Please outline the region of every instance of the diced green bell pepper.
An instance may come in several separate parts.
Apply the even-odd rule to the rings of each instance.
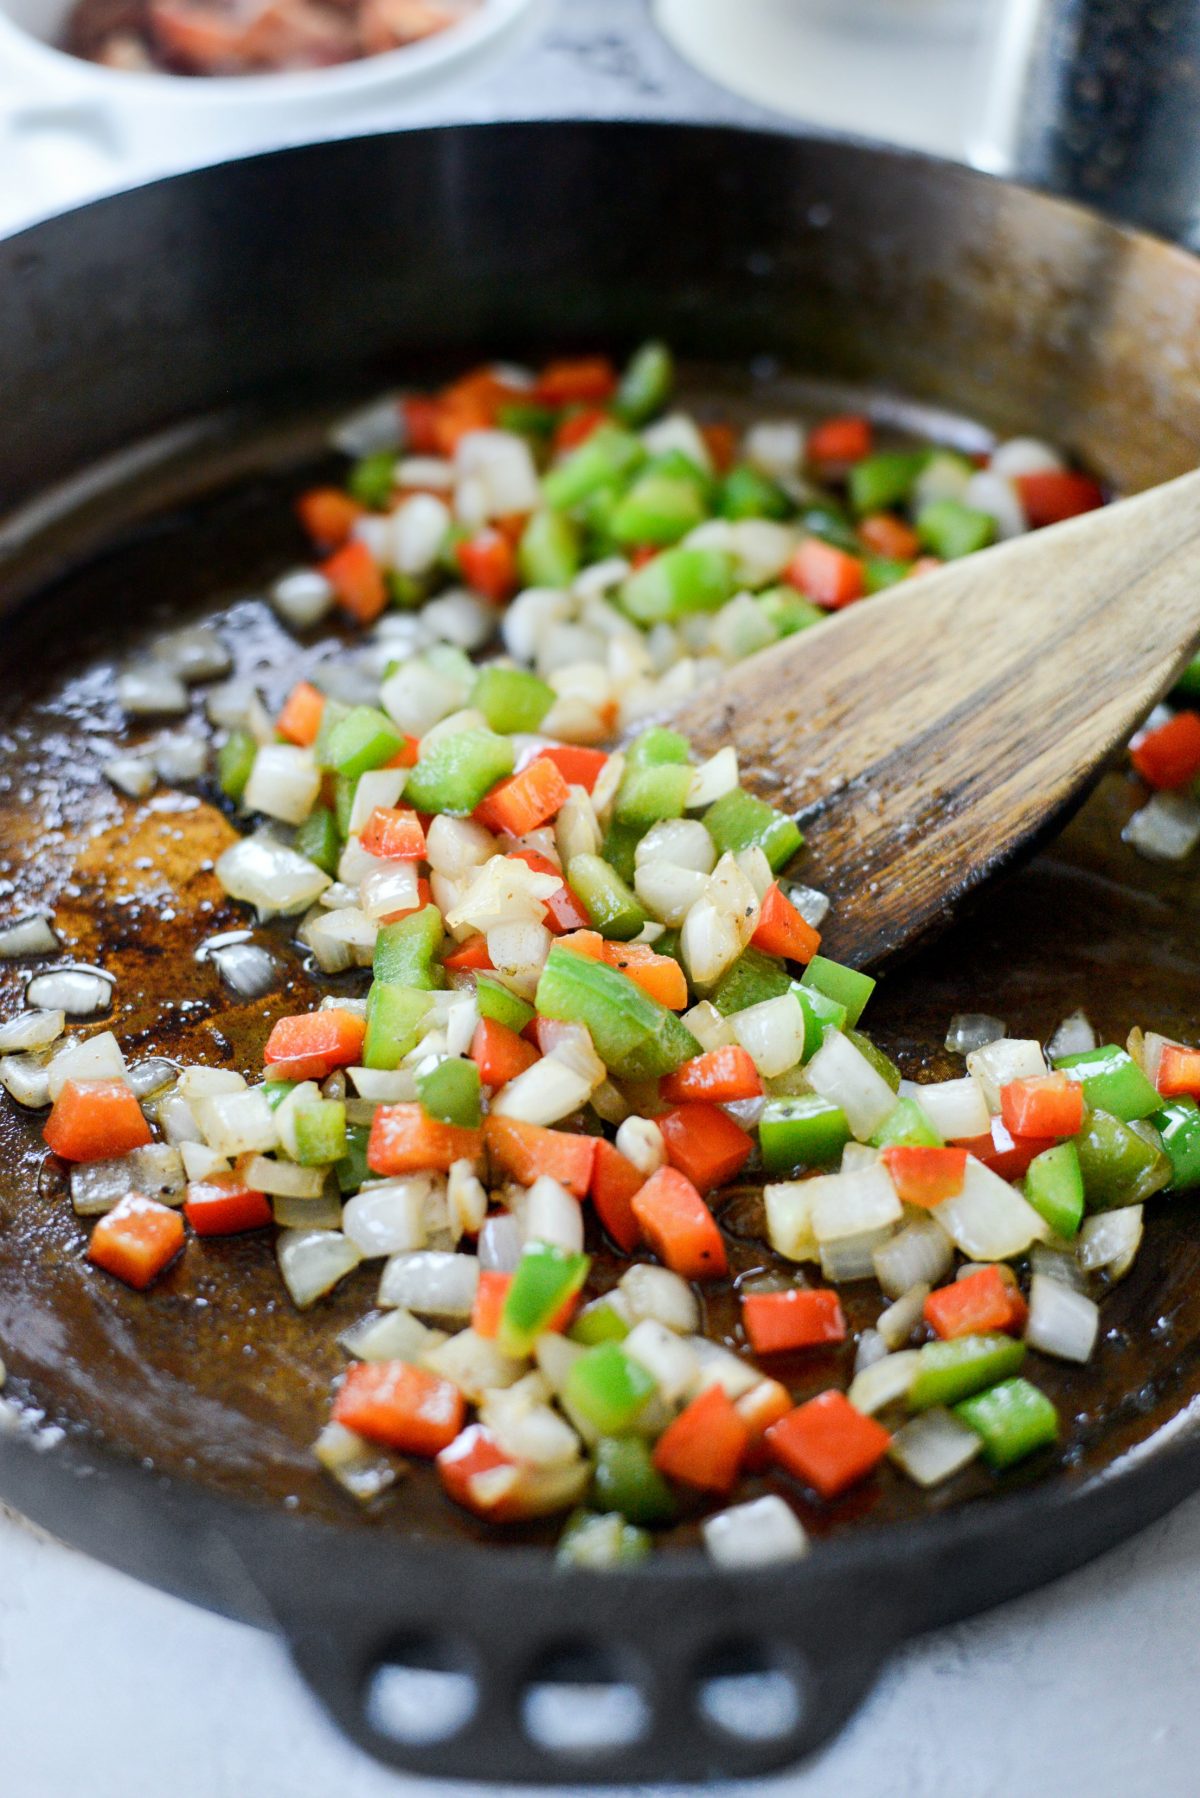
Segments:
[[[654,1466],[650,1446],[638,1437],[601,1438],[595,1447],[592,1498],[599,1509],[617,1511],[633,1524],[649,1527],[672,1522],[676,1514],[676,1501],[668,1484]]]
[[[340,1192],[345,1195],[357,1192],[370,1177],[367,1159],[367,1149],[370,1131],[367,1125],[348,1124],[346,1128],[345,1151],[334,1170]]]
[[[341,849],[341,839],[333,813],[326,806],[318,805],[297,828],[294,840],[295,849],[332,877],[336,875]]]
[[[700,1053],[700,1046],[681,1020],[618,970],[558,946],[552,946],[535,993],[538,1012],[545,1017],[582,1024],[589,1030],[597,1053],[614,1074],[628,1079],[653,1079],[674,1071],[682,1062]]]
[[[390,604],[399,610],[414,610],[424,605],[432,590],[432,579],[430,575],[419,576],[405,573],[394,569],[385,570],[385,583]]]
[[[386,510],[391,500],[395,484],[396,456],[394,452],[385,450],[360,458],[351,470],[347,482],[349,493],[362,504],[376,511]]]
[[[340,1162],[346,1151],[346,1110],[343,1101],[318,1099],[296,1108],[293,1120],[298,1162],[303,1166],[325,1166]]]
[[[893,1092],[898,1092],[901,1079],[900,1069],[867,1035],[853,1028],[846,1028],[845,1033],[847,1038],[874,1070],[891,1088]]]
[[[924,1410],[936,1405],[950,1405],[1018,1372],[1024,1358],[1025,1344],[1002,1333],[963,1336],[957,1339],[927,1343],[919,1351],[917,1370],[907,1395],[908,1405],[915,1410]]]
[[[1196,656],[1184,669],[1176,682],[1175,693],[1181,697],[1190,700],[1200,699],[1200,656]]]
[[[1055,1058],[1054,1065],[1082,1084],[1087,1104],[1125,1122],[1151,1116],[1161,1106],[1161,1097],[1134,1060],[1123,1048],[1110,1044],[1088,1051]]]
[[[807,1094],[794,1098],[769,1100],[763,1109],[759,1124],[759,1140],[762,1162],[767,1172],[773,1173],[808,1167],[825,1167],[837,1162],[851,1135],[847,1118],[841,1107],[815,1094]]]
[[[610,939],[626,941],[637,935],[647,921],[647,914],[621,876],[601,857],[588,853],[582,853],[572,857],[567,869],[567,882],[586,910],[591,926]]]
[[[728,519],[763,518],[782,521],[790,517],[794,508],[787,494],[780,485],[751,464],[742,463],[734,466],[722,481],[717,502],[717,513]]]
[[[555,1550],[555,1565],[561,1568],[597,1570],[636,1563],[645,1559],[652,1551],[652,1539],[646,1531],[630,1523],[617,1512],[600,1513],[579,1509],[569,1518]]]
[[[627,767],[614,803],[614,819],[620,824],[629,826],[643,834],[654,824],[662,820],[680,818],[685,810],[693,773],[690,767],[672,764],[648,767]]]
[[[631,825],[614,822],[610,823],[602,844],[603,858],[609,865],[627,884],[632,885],[636,872],[636,848],[645,832]]]
[[[646,471],[639,475],[614,509],[608,522],[609,533],[617,543],[627,548],[643,545],[671,547],[704,521],[705,511],[694,481]]]
[[[1070,1238],[1077,1234],[1084,1211],[1084,1182],[1074,1141],[1066,1141],[1042,1152],[1030,1162],[1024,1181],[1024,1193],[1030,1204],[1060,1237]]]
[[[529,402],[507,402],[497,409],[497,425],[503,430],[538,439],[549,437],[555,430],[559,415],[556,408]]]
[[[367,1005],[367,1025],[363,1048],[363,1066],[384,1071],[394,1071],[421,1038],[431,1002],[427,991],[417,990],[407,985],[376,978],[369,991]]]
[[[359,777],[352,778],[341,774],[333,776],[335,825],[341,838],[346,839],[350,833],[350,825]]]
[[[221,791],[233,802],[240,803],[252,772],[257,753],[257,745],[254,738],[244,729],[233,729],[217,752],[217,776]]]
[[[663,409],[669,397],[674,379],[674,361],[669,347],[661,341],[653,340],[642,345],[631,357],[620,379],[613,403],[613,411],[626,425],[637,426],[642,425]]]
[[[589,1348],[608,1341],[620,1342],[629,1334],[629,1326],[609,1299],[601,1297],[584,1306],[575,1319],[568,1333],[570,1340]]]
[[[337,773],[354,778],[391,760],[403,746],[404,736],[385,713],[373,707],[361,705],[354,707],[336,723],[329,736],[321,765]]]
[[[750,946],[745,949],[720,979],[709,998],[721,1015],[729,1015],[794,990],[794,984],[780,960]],[[807,1020],[806,1016],[806,1048],[807,1044]]]
[[[864,572],[867,594],[872,595],[898,584],[910,574],[913,564],[906,561],[876,556],[866,556],[864,560]]]
[[[928,460],[928,452],[884,451],[864,458],[850,468],[847,485],[851,506],[859,516],[890,510],[905,503],[910,496],[917,478]]]
[[[983,1441],[983,1457],[994,1470],[1003,1469],[1057,1440],[1059,1429],[1058,1413],[1047,1396],[1023,1378],[1009,1378],[954,1405],[954,1414],[976,1431]]]
[[[922,544],[933,554],[945,560],[956,559],[984,548],[994,540],[997,522],[991,515],[967,506],[956,500],[948,498],[934,501],[922,507],[916,519],[916,529]]]
[[[847,1022],[851,1027],[856,1026],[877,983],[868,975],[818,954],[809,962],[801,979],[801,986],[821,993],[846,1008]]]
[[[503,1354],[519,1359],[529,1354],[537,1337],[542,1334],[561,1308],[584,1285],[590,1265],[589,1256],[570,1253],[554,1245],[534,1242],[527,1245],[518,1263],[505,1298],[497,1333],[497,1346]]]
[[[800,1003],[805,1022],[805,1039],[803,1059],[806,1063],[817,1052],[831,1029],[844,1031],[848,1021],[847,1007],[814,987],[807,987],[796,981],[790,981],[789,987]]]
[[[376,941],[373,960],[373,973],[376,980],[428,991],[443,987],[447,984],[445,972],[437,958],[444,936],[444,925],[439,909],[431,904],[380,928]]]
[[[519,572],[525,585],[558,589],[568,587],[580,568],[582,552],[581,534],[577,525],[563,513],[550,510],[538,510],[531,515],[524,528],[518,545],[517,556]]]
[[[845,514],[828,503],[808,507],[802,514],[801,522],[806,532],[854,555],[861,555],[862,546]]]
[[[519,1033],[527,1027],[536,1014],[532,1006],[498,982],[481,973],[476,976],[476,1003],[480,1017],[494,1020]]]
[[[790,587],[775,587],[757,595],[757,603],[781,638],[792,635],[824,620],[828,614]]]
[[[803,837],[795,821],[766,802],[739,788],[734,788],[707,808],[703,821],[720,854],[756,846],[762,849],[773,872],[777,872],[801,849]]]
[[[542,487],[546,503],[555,509],[566,510],[574,507],[596,491],[623,482],[646,460],[646,451],[639,438],[616,424],[601,426],[544,477]]]
[[[513,743],[492,731],[475,728],[438,738],[431,744],[422,747],[415,767],[411,770],[405,788],[405,801],[420,811],[468,817],[492,787],[514,770]]]
[[[716,611],[732,597],[737,586],[733,556],[716,549],[680,547],[663,551],[627,577],[620,591],[620,604],[632,619],[646,626],[662,621],[671,622],[689,614]]]
[[[939,1147],[943,1145],[943,1139],[917,1101],[910,1097],[899,1099],[892,1111],[869,1139],[871,1146],[881,1149],[892,1145]]]
[[[1200,1186],[1200,1109],[1194,1099],[1186,1096],[1169,1100],[1150,1120],[1159,1133],[1164,1150],[1171,1161],[1173,1173],[1170,1185],[1176,1191],[1188,1191]]]
[[[283,1101],[300,1083],[296,1081],[265,1079],[260,1089],[264,1095],[272,1111],[278,1110]]]
[[[331,769],[333,765],[330,759],[330,742],[337,727],[350,715],[351,707],[327,695],[322,712],[318,733],[313,745],[314,760],[321,769]]]
[[[651,726],[641,732],[633,739],[625,753],[627,767],[640,770],[667,765],[690,764],[691,748],[689,740],[682,734],[661,726]]]
[[[457,1057],[448,1057],[417,1078],[418,1099],[428,1115],[443,1122],[465,1128],[477,1128],[481,1121],[481,1088],[479,1068],[473,1060]]]
[[[606,1341],[588,1350],[571,1365],[564,1390],[564,1402],[569,1412],[575,1412],[602,1435],[615,1436],[627,1431],[656,1390],[656,1383],[652,1374],[625,1354],[617,1341]]]
[[[1083,1128],[1073,1140],[1079,1160],[1087,1210],[1094,1211],[1120,1208],[1139,1203],[1171,1183],[1174,1165],[1159,1143],[1147,1139],[1132,1125],[1099,1109],[1086,1110]]]
[[[554,689],[531,672],[490,663],[480,669],[469,699],[469,705],[483,713],[491,730],[503,734],[535,731],[555,701]]]

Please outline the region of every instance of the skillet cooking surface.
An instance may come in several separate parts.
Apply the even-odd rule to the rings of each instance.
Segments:
[[[12,888],[4,910],[51,901],[69,958],[99,962],[117,975],[115,1031],[132,1058],[159,1053],[254,1072],[269,1018],[316,1002],[286,923],[258,933],[275,947],[286,976],[267,1004],[235,1002],[196,950],[206,936],[250,921],[221,894],[210,865],[233,835],[226,815],[207,799],[162,788],[146,802],[123,801],[97,771],[106,734],[121,731],[109,671],[172,618],[217,616],[239,666],[262,685],[272,710],[314,658],[339,647],[332,637],[297,643],[253,591],[303,553],[289,499],[324,469],[275,450],[275,466],[175,509],[60,582],[10,635],[4,665],[10,690],[0,721],[0,872]],[[308,1450],[328,1407],[329,1382],[347,1364],[335,1337],[372,1305],[379,1264],[366,1264],[308,1314],[297,1314],[281,1288],[268,1235],[189,1241],[185,1254],[147,1298],[86,1264],[87,1228],[74,1216],[58,1164],[44,1161],[38,1127],[8,1102],[0,1110],[4,1227],[0,1235],[0,1340],[20,1393],[72,1430],[87,1432],[166,1473],[334,1520],[363,1520],[362,1511],[319,1472]],[[1006,1019],[1012,1033],[1047,1038],[1061,1017],[1082,1003],[1104,1039],[1121,1040],[1134,1020],[1188,1037],[1200,954],[1200,895],[1194,875],[1150,866],[1119,842],[1119,828],[1138,797],[1133,782],[1112,774],[1063,838],[922,958],[884,980],[871,1010],[876,1034],[908,1075],[962,1071],[937,1049],[953,1011],[980,1006]],[[1010,1489],[1058,1470],[1071,1479],[1095,1470],[1169,1420],[1200,1389],[1200,1240],[1194,1199],[1152,1201],[1144,1246],[1132,1274],[1102,1307],[1103,1340],[1093,1363],[1082,1370],[1039,1358],[1038,1375],[1067,1425],[1061,1447],[999,1483]],[[861,1522],[883,1523],[996,1491],[997,1479],[976,1464],[929,1499],[886,1464],[879,1479],[829,1510],[798,1501],[805,1526],[819,1534]],[[450,1538],[554,1540],[555,1521],[517,1532],[480,1525],[445,1502],[428,1470],[420,1467],[369,1518],[376,1525]],[[757,1189],[746,1186],[724,1200],[735,1274],[769,1266]],[[779,1371],[801,1398],[851,1374],[853,1343],[829,1355],[799,1357]],[[879,1299],[871,1282],[843,1291],[852,1329],[872,1324]],[[709,1328],[732,1333],[738,1307],[728,1290],[705,1294]],[[26,969],[9,965],[0,976],[6,1013],[17,1006]],[[349,974],[346,991],[364,989],[366,977]],[[36,665],[36,685],[12,678]]]

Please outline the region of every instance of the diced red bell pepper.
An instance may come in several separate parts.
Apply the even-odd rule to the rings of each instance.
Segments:
[[[470,1055],[478,1067],[481,1083],[496,1090],[515,1078],[539,1059],[538,1050],[514,1030],[494,1018],[482,1018],[477,1026],[470,1045]]]
[[[941,558],[931,555],[926,555],[917,558],[909,570],[906,579],[910,579],[926,574],[934,572],[944,566]]]
[[[1060,1071],[1045,1075],[1014,1080],[1000,1089],[1002,1120],[1014,1138],[1040,1137],[1045,1138],[1074,1136],[1083,1127],[1084,1095],[1082,1086]]]
[[[1023,1331],[1028,1315],[1028,1306],[1013,1281],[1006,1279],[998,1267],[988,1266],[977,1270],[929,1294],[923,1308],[923,1317],[940,1338],[948,1340],[978,1334],[1001,1332],[1017,1335]]]
[[[481,1129],[454,1125],[428,1115],[418,1102],[380,1105],[373,1116],[367,1149],[367,1163],[373,1173],[392,1176],[425,1171],[448,1171],[457,1160],[476,1161],[482,1150],[483,1134]]]
[[[1033,1159],[1045,1150],[1056,1145],[1059,1139],[1052,1137],[1014,1137],[1000,1116],[994,1116],[990,1134],[965,1141],[960,1146],[1003,1179],[1013,1181],[1023,1177]]]
[[[369,854],[382,859],[419,860],[425,856],[426,850],[425,834],[415,810],[395,807],[375,807],[362,831],[360,838],[362,848]]]
[[[689,1003],[686,977],[680,964],[673,957],[657,954],[650,945],[604,941],[601,954],[603,961],[625,974],[660,1004],[668,1009],[677,1011],[686,1009]]]
[[[308,681],[301,681],[292,689],[277,721],[277,728],[280,734],[293,744],[303,747],[311,747],[319,732],[325,707],[325,696]]]
[[[580,928],[564,935],[557,946],[596,961],[602,961],[605,941],[600,932],[588,928]]]
[[[350,539],[322,564],[320,571],[330,583],[340,606],[361,625],[373,623],[388,606],[388,594],[382,571],[365,543],[358,539]]]
[[[382,766],[389,769],[414,767],[419,759],[420,747],[420,739],[410,735],[405,735],[403,747]]]
[[[532,396],[538,403],[553,406],[576,404],[600,404],[612,397],[617,387],[617,375],[612,362],[603,355],[553,360],[544,367],[538,377]]]
[[[753,946],[769,954],[807,965],[819,948],[822,936],[804,918],[776,883],[772,883],[761,901],[759,918],[751,940]]]
[[[365,508],[349,495],[336,488],[318,488],[302,494],[296,502],[296,509],[301,525],[316,547],[332,551],[346,542],[359,518],[364,514]]]
[[[760,1471],[768,1465],[770,1457],[766,1436],[770,1428],[793,1409],[793,1401],[789,1390],[777,1380],[766,1378],[734,1401],[736,1409],[748,1427],[750,1438],[744,1464],[748,1472]]]
[[[121,1157],[151,1142],[151,1131],[132,1089],[120,1079],[66,1080],[43,1129],[44,1139],[54,1153],[69,1162],[84,1162]]]
[[[729,471],[734,462],[737,446],[737,434],[732,426],[725,422],[702,423],[699,429],[716,473],[721,476]]]
[[[967,1149],[963,1147],[930,1147],[918,1145],[890,1145],[881,1152],[880,1159],[887,1170],[899,1197],[905,1203],[930,1209],[961,1192],[965,1176]]]
[[[269,1035],[264,1053],[269,1078],[300,1081],[323,1080],[337,1068],[354,1065],[360,1060],[366,1027],[364,1017],[336,1007],[279,1018]]]
[[[1167,1043],[1162,1048],[1156,1079],[1157,1090],[1165,1097],[1188,1095],[1200,1099],[1200,1050]]]
[[[858,1411],[841,1392],[830,1388],[796,1408],[767,1431],[767,1440],[772,1458],[790,1474],[816,1491],[823,1499],[832,1500],[869,1475],[882,1459],[890,1443],[890,1434],[876,1420]]]
[[[488,952],[486,937],[483,933],[475,933],[442,957],[442,966],[453,971],[490,971],[495,968]]]
[[[750,1345],[757,1354],[778,1353],[843,1342],[846,1334],[846,1322],[837,1293],[827,1289],[794,1289],[778,1292],[745,1294],[742,1299],[742,1319]]]
[[[871,453],[873,438],[872,424],[869,418],[859,415],[845,415],[828,418],[817,425],[808,435],[806,455],[808,461],[815,464],[848,465],[862,460]]]
[[[764,1091],[762,1080],[749,1053],[739,1045],[728,1045],[707,1051],[685,1062],[673,1073],[661,1079],[660,1088],[662,1098],[673,1105],[696,1101],[718,1105],[759,1097]]]
[[[458,544],[456,552],[459,565],[469,586],[496,604],[504,603],[516,592],[519,582],[516,559],[511,542],[502,532],[494,528],[489,528]]]
[[[447,1497],[463,1508],[490,1523],[513,1523],[544,1514],[551,1507],[561,1508],[560,1492],[552,1489],[548,1497],[537,1488],[553,1478],[549,1470],[541,1470],[517,1463],[500,1446],[493,1434],[483,1425],[473,1424],[463,1431],[437,1458],[438,1474]]]
[[[558,767],[568,785],[578,785],[584,787],[590,794],[608,760],[607,752],[582,746],[566,745],[552,745],[539,749],[535,758],[550,760]]]
[[[568,785],[556,764],[542,757],[531,762],[519,772],[503,780],[487,794],[475,811],[475,819],[494,832],[506,832],[518,838],[554,818],[569,797]]]
[[[808,537],[801,542],[787,570],[787,580],[815,603],[827,609],[839,609],[863,597],[866,591],[864,565],[860,559],[817,537]]]
[[[1046,470],[1015,476],[1014,484],[1030,525],[1036,527],[1052,524],[1103,506],[1105,497],[1095,481],[1080,473],[1066,470]]]
[[[717,1225],[695,1185],[679,1169],[668,1166],[658,1169],[632,1198],[631,1207],[646,1240],[665,1265],[686,1279],[699,1280],[724,1276],[728,1270],[726,1252]]]
[[[586,1197],[590,1185],[597,1139],[569,1132],[554,1130],[506,1117],[491,1115],[486,1119],[484,1129],[487,1150],[493,1165],[498,1171],[526,1186],[531,1185],[542,1173],[551,1176],[578,1198]]]
[[[437,426],[438,422],[439,404],[435,396],[420,394],[404,395],[399,402],[409,451],[418,456],[437,456],[440,452]]]
[[[627,558],[635,571],[646,565],[657,557],[661,552],[660,547],[653,545],[643,545],[630,549],[627,553]]]
[[[178,1253],[184,1244],[185,1234],[183,1222],[178,1213],[170,1208],[136,1193],[130,1193],[96,1223],[88,1247],[88,1259],[137,1290],[145,1289]]]
[[[470,1327],[477,1335],[492,1340],[497,1334],[505,1301],[512,1283],[513,1274],[486,1268],[480,1272],[471,1316]]]
[[[656,1120],[662,1133],[669,1160],[702,1192],[733,1179],[745,1164],[753,1150],[753,1139],[725,1112],[715,1105],[689,1101]]]
[[[645,1178],[641,1171],[608,1141],[597,1139],[590,1190],[593,1205],[602,1225],[623,1252],[630,1255],[641,1241],[641,1230],[633,1210],[632,1200],[644,1183]]]
[[[417,896],[414,904],[383,915],[379,921],[382,925],[396,922],[418,911],[422,910],[432,902],[432,891],[429,879],[424,876],[417,876]]]
[[[205,1180],[188,1183],[184,1209],[188,1222],[197,1235],[227,1235],[264,1227],[274,1222],[272,1208],[266,1195],[248,1187],[236,1173],[210,1175]]]
[[[583,444],[596,430],[609,421],[610,414],[600,408],[581,408],[564,416],[555,430],[553,441],[553,448],[557,454],[566,454]]]
[[[542,902],[546,908],[546,926],[556,935],[586,929],[589,924],[589,915],[577,895],[567,884],[559,869],[545,856],[536,851],[524,848],[516,848],[507,852],[515,859],[521,860],[535,872],[558,876],[563,882],[559,889]]]
[[[1200,714],[1193,711],[1180,711],[1166,723],[1143,734],[1131,747],[1131,759],[1136,770],[1148,784],[1157,789],[1172,789],[1186,785],[1200,773]]]
[[[871,554],[891,560],[904,562],[916,559],[920,553],[920,541],[915,531],[903,520],[890,513],[882,512],[868,515],[859,523],[857,534],[864,546]]]
[[[655,1446],[653,1458],[657,1471],[667,1477],[696,1488],[722,1494],[730,1492],[738,1477],[750,1440],[750,1430],[721,1385],[715,1384],[701,1393],[668,1425]]]
[[[334,1402],[332,1420],[369,1440],[405,1454],[428,1458],[436,1456],[457,1437],[465,1420],[465,1404],[459,1389],[449,1381],[416,1366],[399,1360],[371,1363],[355,1363],[348,1369]]]

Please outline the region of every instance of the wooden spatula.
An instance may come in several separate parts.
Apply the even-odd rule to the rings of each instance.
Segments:
[[[828,953],[861,966],[876,965],[946,925],[972,890],[1042,842],[1081,800],[1153,703],[1165,692],[1200,640],[1200,472],[946,566],[760,652],[682,706],[671,720],[704,753],[735,743],[745,785],[798,818],[808,843],[796,875],[830,894],[834,905],[824,928]]]

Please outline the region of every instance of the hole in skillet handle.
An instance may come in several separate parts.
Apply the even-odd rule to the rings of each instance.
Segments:
[[[735,1575],[678,1567],[665,1579],[640,1574],[530,1571],[518,1582],[502,1568],[500,1577],[439,1581],[421,1615],[404,1628],[378,1588],[355,1614],[314,1610],[287,1631],[295,1663],[334,1720],[364,1750],[391,1767],[428,1776],[552,1785],[698,1781],[768,1773],[807,1758],[835,1736],[866,1695],[904,1625],[891,1606],[881,1605],[879,1582],[827,1575],[815,1558],[802,1569]]]

